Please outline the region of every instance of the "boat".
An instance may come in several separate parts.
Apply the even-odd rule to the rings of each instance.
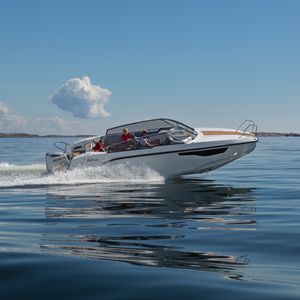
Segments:
[[[155,118],[157,119],[144,120],[107,129],[105,136],[93,136],[82,139],[72,144],[61,141],[55,142],[54,145],[57,150],[47,153],[45,159],[48,172],[53,173],[89,167],[108,166],[113,166],[120,164],[131,166],[147,167],[157,172],[166,178],[187,174],[204,173],[217,169],[249,153],[255,149],[258,139],[256,135],[258,126],[252,120],[245,120],[237,129],[215,128],[193,128],[180,122],[166,118]],[[96,152],[92,149],[100,138],[105,144],[104,150]],[[132,134],[132,139],[125,141],[121,139],[124,127]],[[145,140],[150,141],[147,145],[140,141]]]

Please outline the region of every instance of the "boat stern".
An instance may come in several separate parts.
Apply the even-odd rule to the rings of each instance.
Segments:
[[[66,171],[68,168],[70,164],[70,160],[68,158],[66,154],[58,153],[46,153],[45,157],[46,167],[49,173],[52,173],[62,171]]]

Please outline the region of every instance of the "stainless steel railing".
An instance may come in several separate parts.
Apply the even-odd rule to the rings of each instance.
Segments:
[[[57,141],[53,143],[54,147],[60,150],[65,154],[66,153],[70,153],[72,149],[72,145],[69,144],[69,143],[62,141]]]
[[[255,136],[257,135],[257,128],[258,128],[254,121],[250,120],[244,120],[236,130],[237,134],[238,132],[242,132],[241,133],[240,137],[247,135],[250,135],[248,134]]]

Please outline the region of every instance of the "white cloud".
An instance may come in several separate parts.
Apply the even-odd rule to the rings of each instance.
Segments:
[[[24,124],[25,126],[26,121],[27,120],[23,117],[13,113],[6,103],[0,101],[0,129],[1,129],[6,132],[9,131],[13,130],[16,128],[17,128],[21,129]]]
[[[4,102],[0,101],[0,116],[2,116],[6,115],[10,113],[10,109],[9,108]]]
[[[79,122],[66,120],[58,117],[42,118],[31,118],[23,116],[16,114],[10,109],[6,103],[0,101],[0,132],[7,133],[17,133],[15,132],[22,133],[47,134],[74,134],[74,128],[81,128]]]
[[[109,116],[109,113],[105,111],[104,106],[109,100],[111,93],[110,91],[99,86],[92,84],[89,77],[86,76],[81,79],[79,78],[73,78],[66,81],[55,94],[49,97],[49,100],[53,103],[57,105],[60,109],[71,112],[75,117],[84,118],[88,118],[105,117]]]

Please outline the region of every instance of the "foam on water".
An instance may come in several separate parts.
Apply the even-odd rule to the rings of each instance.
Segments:
[[[113,182],[162,182],[165,180],[161,175],[149,168],[144,166],[138,167],[125,164],[120,164],[113,166],[104,166],[92,167],[64,172],[58,172],[54,174],[49,174],[43,164],[19,165],[10,164],[3,161],[0,165],[0,188],[13,187],[39,186],[58,185],[68,185]]]
[[[0,175],[2,175],[4,173],[20,172],[24,173],[29,172],[36,172],[45,171],[46,173],[46,169],[44,164],[38,164],[20,165],[16,165],[5,162],[1,162],[3,163],[0,163]]]

